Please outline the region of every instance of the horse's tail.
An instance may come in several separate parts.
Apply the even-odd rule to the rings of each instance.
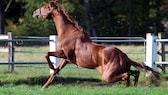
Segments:
[[[153,76],[157,79],[160,79],[160,73],[154,70],[148,66],[147,66],[143,63],[139,63],[129,60],[131,61],[130,64],[137,68],[139,67],[145,70],[146,71],[151,71]]]

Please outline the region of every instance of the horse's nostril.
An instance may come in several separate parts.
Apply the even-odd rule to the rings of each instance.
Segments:
[[[33,17],[36,18],[37,18],[37,14],[33,12]]]
[[[33,17],[36,18],[38,17],[38,14],[37,10],[33,12]]]

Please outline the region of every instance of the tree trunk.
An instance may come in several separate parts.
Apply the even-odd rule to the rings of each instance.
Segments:
[[[93,36],[97,36],[97,34],[94,28],[91,23],[93,23],[94,19],[93,14],[92,16],[92,12],[91,14],[89,10],[90,10],[89,0],[84,0],[84,4],[87,12],[87,16],[86,21],[87,19],[87,26],[86,24],[87,28],[87,33],[88,31],[89,35],[95,37]]]
[[[4,18],[4,14],[2,6],[2,1],[4,0],[0,0],[0,34],[4,34],[4,20],[5,22]]]

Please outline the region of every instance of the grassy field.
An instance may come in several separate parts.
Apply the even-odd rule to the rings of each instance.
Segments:
[[[158,86],[154,86],[151,82],[151,81],[145,78],[143,72],[141,72],[140,81],[139,80],[139,84],[136,88],[132,86],[125,89],[124,82],[110,83],[101,82],[99,73],[95,70],[93,70],[81,68],[71,67],[75,65],[70,64],[64,68],[61,72],[61,73],[48,88],[44,89],[41,88],[42,84],[44,84],[47,79],[49,76],[49,69],[47,68],[38,68],[41,67],[47,67],[47,64],[37,65],[32,65],[26,64],[24,65],[15,65],[15,70],[13,73],[9,73],[8,70],[8,66],[6,65],[0,65],[0,95],[44,95],[48,94],[51,95],[168,95],[168,75],[167,73],[162,75],[163,77]],[[15,61],[21,62],[36,61],[38,62],[45,61],[44,57],[45,53],[35,54],[37,53],[17,53],[16,51],[15,56]],[[144,50],[145,49],[141,46],[136,46],[130,45],[132,46],[116,46],[125,52],[143,52]],[[48,51],[48,47],[16,47],[15,50],[20,51],[29,51],[42,52],[46,52]],[[136,54],[128,54],[128,56],[132,59],[136,61],[143,62],[144,60],[144,54],[134,55]],[[0,61],[6,61],[7,57],[7,53],[1,53],[0,51]],[[27,66],[28,67],[23,67],[23,66]]]

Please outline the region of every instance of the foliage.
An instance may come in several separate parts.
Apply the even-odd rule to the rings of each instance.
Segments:
[[[75,21],[76,20],[79,24],[80,25],[84,28],[86,29],[86,14],[87,16],[85,6],[84,7],[83,2],[80,2],[83,0],[62,0],[61,4],[62,8],[63,6],[69,14],[71,17],[72,15],[72,19],[73,17]]]
[[[156,31],[156,32],[160,31],[160,32],[164,31],[164,28],[162,22],[166,23],[167,21],[167,0],[102,0],[60,0],[60,3],[69,13],[84,29],[92,35],[95,34],[94,36],[144,36],[146,31]],[[47,36],[51,34],[55,34],[55,29],[52,21],[40,21],[42,20],[32,18],[32,12],[36,9],[47,3],[48,0],[13,0],[15,1],[12,5],[10,9],[8,10],[8,14],[10,13],[10,17],[7,16],[6,20],[7,24],[6,31],[14,31],[16,35],[20,35]],[[17,9],[16,13],[10,12],[14,10],[11,9]],[[5,1],[3,5],[6,5],[7,1]],[[20,4],[19,8],[16,6]],[[15,15],[17,14],[22,14],[20,15]]]
[[[34,10],[46,3],[46,2],[43,1],[45,0],[24,0],[24,1],[26,4],[27,5],[23,7],[26,9],[25,14],[24,12],[23,22],[22,22],[17,25],[17,29],[18,30],[14,31],[16,35],[23,35],[36,36],[34,35],[39,36],[48,36],[50,34],[54,34],[55,32],[55,28],[52,22],[53,21],[44,20],[43,22],[42,20],[33,18],[32,15]],[[23,3],[23,0],[22,1]]]

